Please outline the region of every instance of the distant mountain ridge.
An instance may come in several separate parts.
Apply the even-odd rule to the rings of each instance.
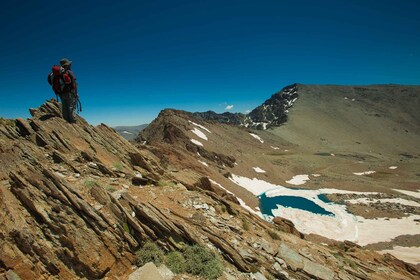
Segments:
[[[287,116],[288,110],[298,98],[298,84],[293,84],[283,88],[282,90],[274,94],[261,105],[252,110],[249,114],[235,113],[226,112],[224,113],[218,114],[212,111],[202,112],[197,112],[193,113],[193,116],[207,121],[215,121],[220,123],[224,123],[243,126],[256,129],[265,129],[281,125],[282,124],[287,121]]]
[[[127,140],[134,140],[134,139],[138,134],[141,131],[145,128],[146,128],[148,124],[140,124],[142,125],[132,126],[119,126],[113,127],[119,134]]]
[[[149,126],[144,133],[139,133],[137,139],[143,141],[155,140],[163,137],[156,132],[162,130],[167,131],[162,135],[165,139],[173,139],[175,129],[174,125],[179,118],[195,118],[202,121],[233,125],[252,129],[263,130],[278,127],[288,122],[288,114],[300,97],[304,97],[303,105],[305,106],[298,110],[323,112],[339,110],[334,114],[342,114],[348,111],[346,107],[339,109],[332,109],[341,104],[333,104],[332,102],[348,101],[345,106],[351,105],[356,99],[369,111],[373,111],[369,108],[374,108],[377,112],[374,116],[379,117],[389,114],[386,110],[392,110],[394,115],[404,107],[406,112],[407,117],[401,120],[395,120],[416,126],[420,119],[417,108],[420,108],[419,90],[420,86],[384,85],[354,86],[328,85],[307,85],[295,83],[287,86],[278,92],[274,94],[260,105],[252,110],[249,114],[225,112],[220,114],[213,111],[199,112],[193,113],[181,110],[173,109],[163,109],[158,116]],[[361,112],[354,112],[355,115],[360,115]],[[308,118],[314,118],[308,114]],[[326,106],[331,106],[328,108],[323,108]]]

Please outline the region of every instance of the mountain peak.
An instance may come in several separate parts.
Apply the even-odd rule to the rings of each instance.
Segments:
[[[214,121],[216,122],[234,125],[238,125],[255,129],[265,129],[278,126],[287,121],[287,117],[288,109],[292,107],[298,96],[298,84],[293,84],[283,88],[282,90],[272,95],[270,99],[266,100],[263,104],[254,109],[248,114],[226,112],[218,114],[212,111],[202,112],[198,112],[192,113],[196,117],[208,121]]]

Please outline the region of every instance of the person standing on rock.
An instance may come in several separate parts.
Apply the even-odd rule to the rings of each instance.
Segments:
[[[62,105],[62,113],[63,117],[67,122],[71,123],[75,123],[75,112],[77,107],[78,101],[80,105],[77,87],[76,78],[74,73],[71,68],[72,61],[66,58],[60,59],[60,66],[53,66],[51,72],[48,77],[48,81],[53,88],[54,91],[57,96],[60,97]]]

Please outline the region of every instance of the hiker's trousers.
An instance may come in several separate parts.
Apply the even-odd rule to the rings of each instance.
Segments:
[[[64,93],[61,95],[62,105],[62,113],[63,117],[66,121],[70,123],[74,123],[75,121],[75,113],[76,109],[77,101],[75,94],[72,92],[67,92],[69,93]]]

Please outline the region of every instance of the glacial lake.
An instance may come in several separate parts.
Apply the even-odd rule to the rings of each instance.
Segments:
[[[317,197],[322,201],[326,203],[331,203],[333,202],[329,200],[325,194],[319,194]]]
[[[283,196],[267,197],[265,193],[259,196],[260,202],[260,209],[262,214],[273,216],[272,210],[278,208],[278,205],[299,209],[311,212],[316,214],[334,216],[333,213],[326,210],[318,205],[312,201],[302,197],[294,196]]]

